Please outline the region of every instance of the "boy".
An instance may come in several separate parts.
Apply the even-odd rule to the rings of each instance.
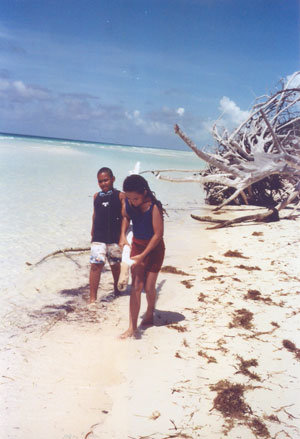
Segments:
[[[104,167],[98,171],[97,176],[99,187],[102,190],[94,195],[94,209],[92,223],[91,238],[91,253],[90,260],[91,264],[90,273],[90,303],[95,302],[97,298],[97,292],[101,276],[102,270],[107,259],[110,265],[114,281],[114,292],[117,296],[119,292],[117,287],[120,271],[120,264],[122,251],[118,244],[120,237],[122,218],[122,205],[125,199],[125,194],[113,188],[115,178],[110,168]]]

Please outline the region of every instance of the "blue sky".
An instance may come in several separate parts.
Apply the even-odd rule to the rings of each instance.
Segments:
[[[224,124],[231,128],[245,116],[257,97],[275,90],[279,80],[299,69],[299,0],[0,0],[0,132],[7,132],[135,145],[185,149],[185,145],[173,132],[173,124],[177,122],[200,147],[213,143],[209,131],[211,124],[223,113]]]

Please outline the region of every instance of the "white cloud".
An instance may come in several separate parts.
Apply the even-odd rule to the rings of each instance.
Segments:
[[[228,129],[231,129],[239,125],[251,114],[247,111],[241,110],[239,106],[233,101],[229,98],[224,95],[220,101],[219,109],[222,113],[220,118],[217,123],[218,125],[222,125]]]
[[[286,79],[285,86],[289,88],[299,88],[300,86],[300,72],[295,72],[292,74],[287,76]]]
[[[185,112],[185,109],[183,107],[179,107],[176,111],[176,112],[179,116],[183,116]]]
[[[0,79],[0,93],[4,97],[15,100],[15,99],[28,100],[45,100],[50,98],[50,92],[37,86],[27,85],[21,80],[11,81],[4,79]]]
[[[34,86],[26,85],[21,81],[13,81],[12,86],[15,91],[20,97],[33,99],[37,99],[41,100],[50,98],[49,97],[49,92],[40,88]]]
[[[139,110],[135,110],[131,113],[125,111],[125,115],[127,119],[132,121],[135,125],[141,127],[143,131],[147,134],[151,135],[152,134],[166,134],[170,132],[170,128],[169,125],[163,122],[155,120],[147,120],[142,118]]]

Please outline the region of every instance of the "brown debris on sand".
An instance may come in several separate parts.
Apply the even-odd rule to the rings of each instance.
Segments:
[[[256,266],[246,266],[242,264],[238,265],[240,266],[236,266],[236,268],[243,269],[247,271],[252,271],[256,270],[260,271],[261,269],[260,267]]]
[[[296,345],[292,342],[286,339],[282,341],[282,346],[290,352],[294,353],[296,359],[300,361],[300,349],[296,347]]]
[[[238,360],[240,361],[239,368],[238,372],[235,373],[239,374],[239,373],[249,377],[250,378],[259,381],[261,381],[261,379],[257,374],[250,371],[249,368],[252,367],[256,367],[258,366],[258,362],[256,359],[244,360],[242,357],[238,356]]]
[[[178,324],[170,324],[166,326],[169,328],[174,329],[178,331],[179,332],[186,332],[187,330],[187,328]]]
[[[213,401],[213,409],[218,410],[222,414],[226,421],[224,428],[224,434],[227,435],[230,430],[235,426],[236,421],[240,421],[251,430],[256,437],[269,438],[271,437],[266,425],[263,421],[253,414],[251,407],[245,402],[244,396],[244,392],[253,387],[235,383],[231,383],[226,380],[221,380],[217,384],[209,386],[211,390],[217,392],[217,395]]]
[[[244,309],[235,310],[233,320],[230,324],[229,322],[229,328],[233,328],[242,327],[245,329],[252,329],[253,326],[251,322],[253,319],[253,313],[243,308]]]
[[[188,289],[192,288],[193,286],[192,281],[195,279],[190,279],[192,280],[184,280],[180,282]]]
[[[201,349],[199,352],[198,350],[198,355],[201,356],[201,357],[206,359],[208,363],[217,363],[217,361],[215,357],[211,356],[210,356],[203,351]]]
[[[248,299],[256,301],[260,301],[264,302],[268,304],[273,304],[273,302],[271,298],[269,297],[263,297],[260,291],[256,290],[249,289],[247,293],[247,294],[244,295],[244,299],[248,300]]]
[[[237,250],[231,251],[233,250],[229,250],[223,255],[226,257],[235,257],[239,258],[250,259],[242,254],[242,253]]]
[[[215,267],[211,266],[207,267],[204,269],[211,273],[216,273],[217,271]]]
[[[251,414],[252,411],[249,405],[245,403],[244,398],[244,392],[246,388],[244,385],[231,383],[226,380],[221,380],[217,384],[209,386],[211,390],[217,392],[217,396],[215,398],[213,402],[213,408],[221,412],[224,417],[228,417],[238,419],[243,419],[247,414]]]
[[[164,266],[161,268],[161,272],[164,273],[169,273],[181,275],[189,276],[189,274],[175,267],[168,265],[169,266]]]

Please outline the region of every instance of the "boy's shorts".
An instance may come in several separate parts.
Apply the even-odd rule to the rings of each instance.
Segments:
[[[95,264],[105,264],[106,259],[110,265],[114,265],[120,263],[122,255],[122,251],[118,244],[114,243],[112,244],[108,244],[96,242],[92,242],[91,247],[90,263]]]

